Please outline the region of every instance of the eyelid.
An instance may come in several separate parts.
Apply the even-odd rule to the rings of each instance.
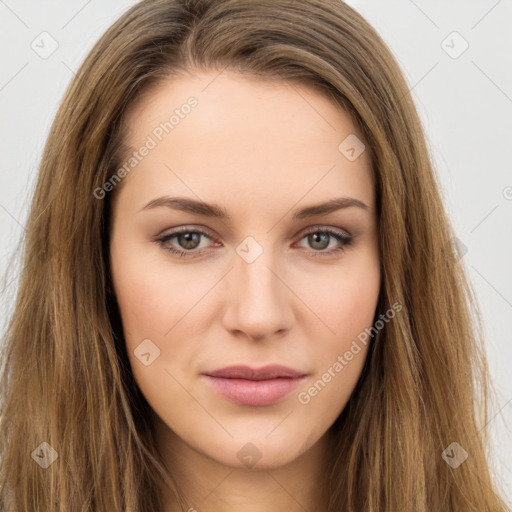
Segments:
[[[310,226],[298,232],[296,236],[302,235],[304,236],[312,232],[321,231],[333,231],[342,236],[348,238],[352,238],[353,236],[351,233],[344,229],[324,224],[315,224],[317,225]]]
[[[211,239],[217,238],[213,231],[209,228],[203,225],[199,224],[195,224],[191,225],[182,225],[170,228],[167,228],[155,236],[154,238],[160,238],[165,237],[169,235],[175,235],[179,234],[183,232],[201,232],[207,236]]]
[[[152,241],[162,243],[169,239],[173,238],[180,235],[182,233],[189,233],[191,232],[200,234],[207,238],[217,245],[220,243],[217,239],[217,237],[211,234],[209,229],[199,225],[191,226],[186,225],[184,226],[180,226],[175,228],[171,228],[171,232],[161,234],[156,236],[152,238]],[[190,253],[190,254],[203,252],[209,250],[209,248],[203,248],[199,250],[195,250],[185,251]]]

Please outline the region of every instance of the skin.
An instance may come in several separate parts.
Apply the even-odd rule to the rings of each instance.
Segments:
[[[129,109],[126,121],[131,130],[127,142],[135,149],[141,147],[149,134],[193,95],[199,103],[123,180],[113,194],[110,255],[115,291],[120,308],[126,345],[136,382],[154,411],[158,444],[191,509],[199,512],[327,510],[326,497],[321,490],[332,425],[348,401],[364,366],[366,346],[307,404],[299,403],[298,393],[311,387],[349,348],[360,332],[372,325],[380,287],[378,229],[369,150],[351,162],[337,147],[351,133],[364,140],[348,114],[321,92],[302,85],[272,84],[226,71],[203,72],[171,78]],[[243,362],[257,368],[276,362],[308,373],[298,389],[271,406],[236,405],[212,389],[201,373]],[[140,211],[149,201],[163,195],[185,197],[219,205],[230,214],[228,221],[162,207]],[[369,208],[350,207],[300,220],[291,219],[295,210],[339,197],[357,198]],[[179,235],[161,245],[153,239],[181,226],[205,229],[212,237],[197,236],[194,247]],[[133,353],[145,338],[159,348],[161,354],[147,366]],[[264,251],[250,264],[235,249],[250,235]],[[336,254],[331,252],[344,244],[321,233],[325,227],[354,238],[352,243]],[[247,442],[258,461],[252,468],[237,455]],[[166,251],[164,246],[201,253],[198,257],[181,258]],[[165,512],[179,511],[172,494],[164,488]],[[320,230],[320,240],[306,236]]]

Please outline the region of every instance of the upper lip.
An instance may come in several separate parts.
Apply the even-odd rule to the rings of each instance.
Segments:
[[[249,366],[239,365],[231,366],[216,370],[207,372],[204,374],[213,377],[253,380],[266,380],[280,378],[297,378],[305,376],[305,373],[282,365],[274,364],[259,368],[253,368]]]

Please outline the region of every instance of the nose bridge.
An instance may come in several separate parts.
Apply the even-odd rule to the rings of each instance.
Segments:
[[[247,237],[237,246],[234,258],[234,267],[230,275],[230,293],[228,299],[228,313],[226,317],[227,327],[244,332],[253,338],[260,338],[289,327],[292,318],[289,292],[281,281],[279,257],[269,244],[261,243],[252,237]]]

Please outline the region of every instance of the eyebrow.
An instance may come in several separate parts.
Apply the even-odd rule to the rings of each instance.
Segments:
[[[188,198],[178,197],[162,196],[152,200],[143,207],[140,211],[149,210],[160,207],[164,207],[189,213],[201,215],[208,217],[229,220],[230,218],[226,210],[215,204],[210,204]],[[315,216],[325,215],[338,210],[350,207],[357,207],[369,212],[370,207],[356,198],[346,197],[341,197],[324,202],[320,204],[309,206],[295,212],[293,216],[293,220],[299,220]]]

